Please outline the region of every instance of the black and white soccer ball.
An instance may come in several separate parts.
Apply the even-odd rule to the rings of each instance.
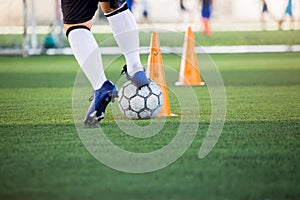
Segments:
[[[163,103],[163,99],[162,92],[159,86],[155,82],[151,81],[149,85],[138,88],[130,81],[127,81],[121,88],[119,92],[119,98],[118,100],[119,104],[119,108],[126,118],[133,120],[146,119],[151,119],[156,117],[160,111],[162,107]]]

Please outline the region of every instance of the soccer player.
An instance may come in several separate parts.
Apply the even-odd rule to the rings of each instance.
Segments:
[[[209,22],[211,16],[212,10],[212,6],[213,0],[200,0],[201,3],[202,1],[201,17],[202,15],[203,32],[204,34],[209,36],[209,35],[213,34],[212,33]]]
[[[261,22],[263,31],[264,30],[266,30],[266,21],[265,19],[267,15],[275,21],[278,21],[274,15],[270,12],[266,1],[265,0],[261,0],[262,4],[261,17]]]
[[[67,37],[75,57],[78,63],[92,85],[94,92],[93,100],[87,113],[84,120],[85,125],[89,127],[93,127],[97,125],[100,120],[104,118],[105,111],[108,104],[118,96],[118,92],[116,87],[111,81],[107,80],[102,63],[101,53],[97,43],[91,31],[92,25],[92,19],[99,5],[107,18],[113,33],[113,35],[125,58],[126,64],[124,67],[127,79],[131,80],[137,87],[141,87],[145,85],[149,84],[149,80],[146,76],[145,72],[140,60],[139,49],[139,37],[136,23],[132,14],[129,10],[125,1],[126,0],[61,0],[61,4],[65,29]]]
[[[142,14],[146,22],[147,20],[148,22],[148,14],[149,16],[148,8],[148,4],[147,0],[142,0],[141,2],[143,9],[142,10]]]
[[[282,25],[285,20],[286,16],[290,17],[291,22],[290,23],[290,29],[293,29],[293,25],[294,21],[293,11],[292,0],[287,0],[287,5],[285,11],[285,12],[282,18],[279,22],[279,29],[282,29]]]

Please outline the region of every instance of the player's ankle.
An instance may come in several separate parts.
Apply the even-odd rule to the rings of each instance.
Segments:
[[[133,76],[135,74],[140,71],[144,71],[144,70],[143,66],[139,65],[139,66],[131,68],[130,71],[127,67],[128,71],[127,72],[129,76]]]

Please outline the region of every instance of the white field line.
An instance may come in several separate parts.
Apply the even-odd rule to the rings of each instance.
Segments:
[[[242,45],[238,46],[197,46],[194,51],[198,54],[204,53],[211,54],[216,54],[239,53],[261,53],[284,52],[300,52],[300,45]],[[51,49],[47,49],[44,53],[48,55],[73,55],[71,48],[62,48],[60,49],[55,48]],[[104,55],[115,55],[122,54],[121,50],[117,47],[100,47],[101,53]],[[161,52],[164,54],[182,54],[182,47],[171,47],[161,46]],[[22,49],[0,49],[0,55],[22,55]],[[39,55],[43,53],[42,49],[30,49],[28,53],[31,55]],[[150,47],[140,47],[140,54],[148,54],[150,50]]]

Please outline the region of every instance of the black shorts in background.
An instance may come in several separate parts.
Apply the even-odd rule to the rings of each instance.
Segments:
[[[125,1],[126,0],[61,0],[61,5],[63,16],[63,20],[65,24],[73,24],[82,23],[91,20],[95,14],[98,8],[98,3],[101,2],[110,2],[110,6],[113,8],[117,8],[122,5]]]

